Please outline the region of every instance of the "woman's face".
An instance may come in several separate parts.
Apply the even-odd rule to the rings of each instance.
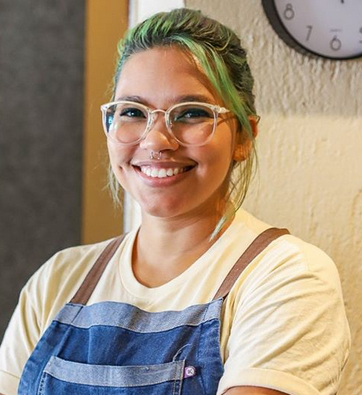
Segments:
[[[148,215],[166,218],[203,215],[208,215],[216,210],[223,199],[228,182],[227,177],[232,160],[235,136],[231,121],[219,122],[228,113],[220,115],[218,125],[212,140],[202,147],[185,147],[180,145],[169,133],[166,127],[163,113],[157,113],[157,118],[152,128],[144,139],[139,144],[132,146],[123,146],[108,140],[108,147],[112,168],[117,179],[125,190],[127,190],[140,205],[143,216]],[[115,91],[115,100],[130,100],[139,102],[153,109],[167,109],[171,106],[186,100],[223,105],[213,92],[205,76],[190,59],[187,55],[177,48],[155,48],[132,55],[124,65]],[[161,159],[150,159],[151,151],[163,153]]]

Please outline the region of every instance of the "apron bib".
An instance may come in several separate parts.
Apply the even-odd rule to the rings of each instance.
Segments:
[[[64,306],[41,338],[26,364],[19,385],[18,395],[51,395],[66,394],[89,395],[147,395],[215,395],[224,369],[220,354],[220,320],[223,301],[240,274],[251,261],[271,242],[288,231],[284,229],[270,228],[255,239],[234,265],[210,303],[192,306],[180,311],[169,311],[150,313],[128,304],[115,302],[102,302],[87,306],[86,304],[106,266],[123,239],[122,237],[112,241],[101,254],[71,302]]]

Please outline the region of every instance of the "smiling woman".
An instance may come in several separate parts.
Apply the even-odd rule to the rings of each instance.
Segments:
[[[130,31],[120,45],[113,95],[110,102],[101,107],[111,166],[113,190],[126,189],[141,206],[142,222],[139,228],[126,235],[93,245],[72,248],[58,253],[35,274],[24,289],[1,349],[0,357],[1,381],[19,384],[19,395],[33,393],[130,394],[266,394],[331,395],[337,391],[340,375],[348,356],[349,334],[337,272],[333,263],[322,251],[290,235],[287,230],[274,228],[248,214],[241,207],[251,177],[257,131],[257,118],[252,91],[253,81],[240,40],[230,29],[196,11],[181,9],[153,16]]]
[[[115,92],[116,98],[133,96],[154,109],[168,109],[165,114],[153,111],[150,117],[137,109],[138,103],[126,102],[126,112],[116,111],[114,125],[110,125],[108,145],[113,172],[120,183],[135,199],[141,206],[144,229],[147,233],[149,226],[153,227],[154,221],[170,222],[175,221],[186,223],[199,217],[201,221],[216,221],[209,218],[222,208],[229,169],[236,140],[235,126],[232,130],[233,119],[226,119],[226,109],[221,109],[221,101],[210,88],[203,83],[204,75],[196,66],[194,61],[179,48],[153,48],[133,55],[124,65]],[[177,173],[170,177],[158,177],[152,176],[169,170],[175,168]],[[196,102],[189,104],[183,103],[184,98],[193,97],[199,101],[201,96],[207,103]],[[150,152],[159,152],[163,155],[158,159],[150,159]],[[222,112],[218,126],[216,128],[218,112]],[[116,128],[118,139],[113,136]],[[183,258],[183,268],[187,264]],[[123,106],[122,101],[117,106]]]

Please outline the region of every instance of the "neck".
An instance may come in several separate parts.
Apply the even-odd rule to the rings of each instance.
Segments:
[[[133,253],[133,268],[136,278],[145,285],[152,287],[161,285],[171,280],[180,274],[193,264],[198,258],[202,256],[221,235],[226,230],[230,223],[226,224],[212,240],[209,240],[215,228],[221,217],[221,215],[214,212],[196,216],[194,215],[189,218],[176,218],[168,219],[143,215],[142,223],[136,241]]]

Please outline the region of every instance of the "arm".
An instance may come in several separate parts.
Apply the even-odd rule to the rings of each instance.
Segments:
[[[35,345],[36,338],[34,338],[39,332],[37,317],[29,296],[27,292],[22,291],[19,301],[4,335],[3,341],[0,347],[0,394],[13,395],[17,394],[17,389],[23,368],[25,363],[29,357],[31,351]]]
[[[275,390],[260,387],[256,387],[245,386],[241,387],[235,387],[231,388],[224,393],[224,395],[287,395],[286,393]]]
[[[333,264],[327,256],[315,248],[298,241],[292,243],[283,243],[277,252],[271,250],[270,254],[266,254],[244,282],[240,281],[241,287],[236,283],[226,302],[223,331],[226,340],[225,371],[219,386],[220,392],[228,395],[279,394],[295,393],[299,394],[317,395],[322,391],[333,393],[337,390],[341,372],[348,356],[349,344],[349,332],[342,299],[338,275]]]

